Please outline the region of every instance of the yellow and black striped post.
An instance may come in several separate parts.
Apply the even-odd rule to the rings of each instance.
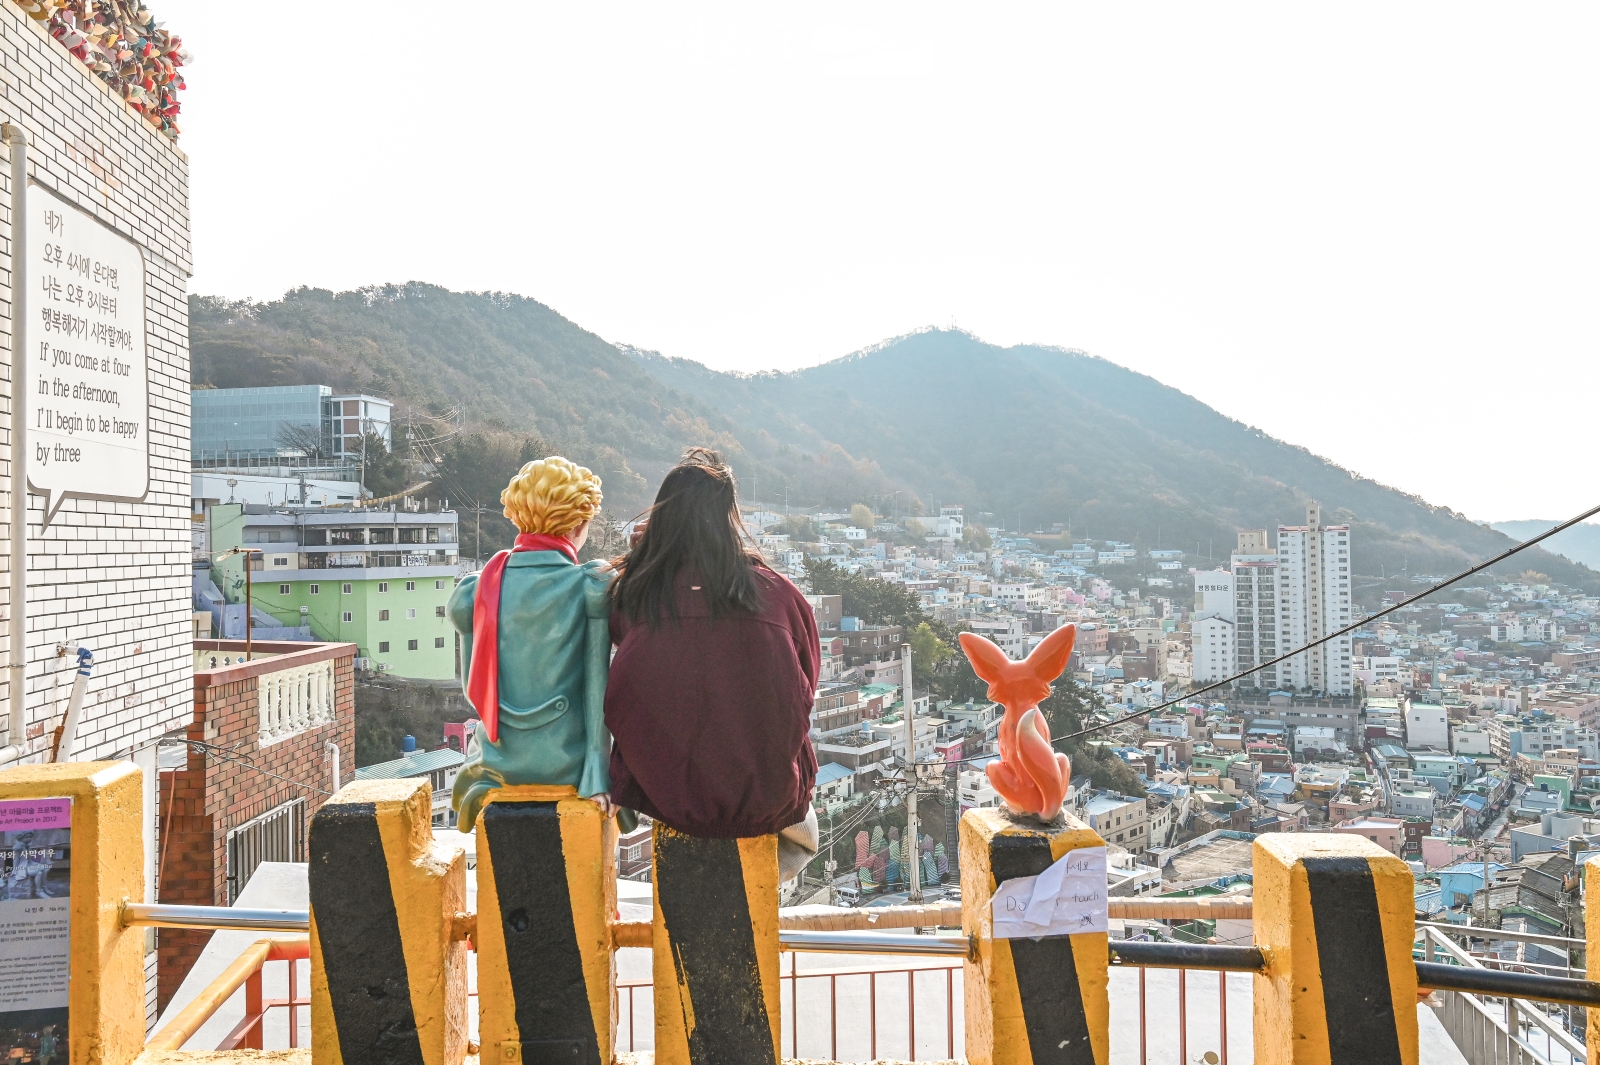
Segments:
[[[654,914],[652,943],[655,1004],[656,1065],[777,1065],[780,1055],[780,1021],[777,836],[773,835],[742,839],[704,839],[681,834],[656,822],[653,837]]]
[[[141,771],[132,761],[24,765],[0,771],[0,801],[71,798],[68,888],[68,947],[66,1048],[68,1065],[128,1065],[143,1051],[145,1038],[144,929],[121,927],[121,902],[144,902]],[[8,831],[19,834],[28,830],[23,822],[29,815],[12,807],[7,811]]]
[[[1105,846],[1095,831],[1069,815],[1049,828],[1031,817],[1016,819],[1000,808],[979,808],[963,813],[960,823],[960,862],[964,931],[976,940],[975,955],[964,965],[966,1059],[973,1065],[1025,1065],[1029,1063],[1104,1065],[1109,1061],[1108,935],[1103,932],[1029,939],[993,939],[992,899],[1000,884],[1012,879],[1039,875],[1073,849]]]
[[[608,931],[616,906],[616,824],[570,786],[510,786],[493,791],[479,816],[477,945],[481,1060],[486,1065],[611,1065],[615,1032],[615,968]]]
[[[1585,918],[1585,959],[1596,959],[1596,967],[1589,972],[1600,971],[1600,892],[1600,856],[1600,852],[1590,851],[1585,853],[1591,855],[1582,865],[1584,897],[1586,901]],[[1587,1009],[1586,1014],[1586,1046],[1600,1048],[1600,1009]]]
[[[308,874],[311,916],[312,1050],[315,1065],[460,1065],[467,1050],[466,942],[453,938],[453,916],[465,908],[465,858],[463,848],[435,842],[431,827],[432,788],[427,778],[359,781],[345,786],[316,813],[310,829]]]
[[[1415,1065],[1418,1061],[1417,981],[1414,963],[1414,877],[1405,862],[1367,839],[1348,833],[1285,833],[1257,837],[1253,854],[1254,940],[1267,959],[1267,970],[1254,980],[1254,1057],[1260,1065]]]

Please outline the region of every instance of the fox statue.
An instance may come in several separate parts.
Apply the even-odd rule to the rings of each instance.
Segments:
[[[1023,662],[1012,661],[995,643],[974,633],[960,633],[959,640],[977,676],[989,683],[988,697],[1006,708],[999,730],[999,760],[989,762],[985,769],[992,785],[1013,815],[1031,814],[1046,822],[1054,820],[1061,810],[1070,779],[1070,763],[1066,755],[1053,749],[1048,724],[1037,705],[1051,693],[1051,683],[1066,669],[1075,640],[1075,626],[1067,625],[1049,634]]]

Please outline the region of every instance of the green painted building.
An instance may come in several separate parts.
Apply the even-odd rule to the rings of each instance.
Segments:
[[[252,604],[288,626],[309,625],[317,640],[353,642],[359,646],[358,666],[415,679],[447,680],[458,676],[457,636],[446,615],[446,606],[459,574],[457,513],[449,511],[287,509],[245,504],[220,504],[210,507],[210,552],[213,559],[238,546],[260,553],[250,572]],[[212,562],[212,578],[228,603],[243,603],[245,598],[243,554]]]

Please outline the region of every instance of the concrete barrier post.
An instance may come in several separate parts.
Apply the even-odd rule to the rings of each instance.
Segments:
[[[780,1027],[777,836],[772,835],[743,839],[705,839],[683,835],[657,822],[653,834],[654,915],[652,940],[655,1005],[655,1065],[776,1065],[780,1057]]]
[[[1000,808],[980,808],[963,813],[959,826],[963,929],[975,942],[975,953],[964,966],[966,1059],[973,1065],[1023,1065],[1048,1062],[1075,1065],[1105,1065],[1109,1060],[1108,935],[1102,932],[1023,939],[993,939],[992,901],[997,888],[1008,880],[1039,875],[1072,850],[1104,846],[1104,841],[1084,823],[1064,813],[1061,820],[1048,827],[1033,818],[1015,818]]]
[[[312,1054],[315,1065],[460,1065],[467,1050],[466,943],[452,937],[454,914],[465,909],[465,849],[434,842],[431,823],[432,791],[427,778],[359,781],[346,785],[316,813],[310,829],[308,874],[311,915],[312,1013]]]
[[[1372,842],[1350,833],[1286,833],[1260,836],[1253,845],[1254,940],[1266,956],[1267,970],[1254,980],[1254,1040],[1256,1061],[1262,1065],[1416,1065],[1418,1058],[1417,983],[1414,961],[1414,877],[1405,862]]]
[[[1582,866],[1584,896],[1586,905],[1585,914],[1585,960],[1586,972],[1592,974],[1600,972],[1600,932],[1600,857],[1600,852],[1588,851],[1589,856]],[[1586,1013],[1586,1046],[1600,1048],[1600,1009],[1588,1009]],[[1586,968],[1589,959],[1596,960],[1596,968]],[[1595,979],[1596,975],[1588,975],[1589,980]]]
[[[616,1027],[614,962],[608,925],[616,910],[616,824],[570,786],[512,786],[493,791],[479,818],[477,932],[481,1060],[486,1065],[611,1065]]]
[[[142,773],[132,762],[83,762],[17,766],[0,772],[0,815],[5,849],[11,851],[11,871],[25,874],[8,901],[40,903],[6,922],[28,942],[6,946],[13,963],[31,958],[35,983],[48,983],[33,997],[42,1025],[56,1028],[47,1018],[65,1012],[66,1061],[73,1065],[128,1065],[143,1051],[145,1032],[144,930],[122,928],[122,902],[144,902]],[[61,916],[48,909],[51,898],[59,901],[64,880],[67,887],[67,958],[54,940]],[[70,799],[70,815],[64,805],[33,802],[49,798]],[[43,1004],[57,1002],[63,991],[65,1008]]]

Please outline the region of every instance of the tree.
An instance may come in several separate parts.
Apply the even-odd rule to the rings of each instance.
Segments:
[[[962,539],[963,546],[971,550],[986,551],[992,546],[992,540],[987,531],[982,525],[970,524],[964,527]]]
[[[362,483],[374,497],[382,497],[398,493],[416,483],[419,478],[414,479],[409,462],[398,450],[391,451],[383,436],[370,426],[364,434]],[[391,431],[397,434],[403,433],[403,428],[394,425]]]
[[[940,667],[953,656],[953,650],[933,629],[928,622],[922,622],[910,631],[908,641],[912,648],[915,670],[934,670]]]
[[[329,450],[329,442],[318,425],[308,424],[295,425],[284,423],[279,425],[275,435],[276,442],[283,449],[297,452],[308,458],[315,459],[323,457]]]
[[[915,519],[908,519],[905,523],[905,528],[908,535],[914,539],[919,540],[923,539],[927,534],[926,527],[920,522]]]
[[[817,536],[811,518],[806,515],[796,515],[786,518],[772,529],[773,533],[779,535],[787,535],[794,541],[798,543],[809,543],[817,541]]]
[[[875,517],[870,508],[863,504],[858,503],[851,506],[850,511],[850,519],[853,526],[869,531],[874,528]]]

